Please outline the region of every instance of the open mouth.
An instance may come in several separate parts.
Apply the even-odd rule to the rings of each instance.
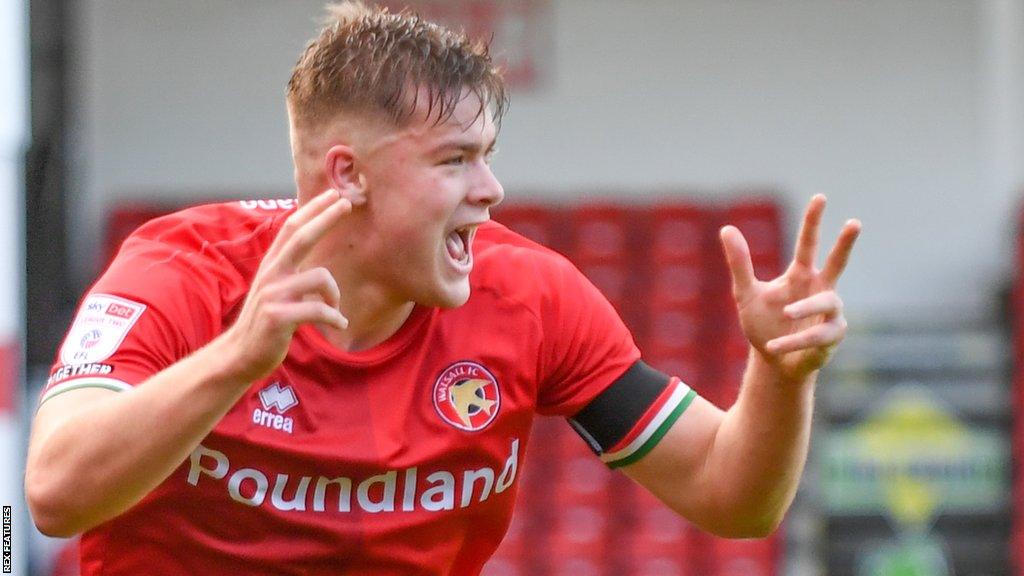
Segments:
[[[446,246],[448,254],[452,261],[460,268],[468,268],[472,263],[471,247],[472,239],[476,229],[476,225],[467,225],[452,230],[446,237]]]

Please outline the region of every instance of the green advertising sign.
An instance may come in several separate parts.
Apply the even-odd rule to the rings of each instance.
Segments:
[[[1007,440],[999,432],[973,428],[960,421],[953,412],[923,386],[907,384],[894,387],[873,407],[860,423],[829,433],[819,445],[823,493],[828,510],[832,513],[849,515],[884,514],[893,519],[899,529],[925,531],[938,513],[974,513],[1001,509],[1007,504],[1009,448]]]
[[[878,546],[865,554],[858,564],[857,576],[946,576],[952,574],[941,543],[936,540],[927,538],[904,538],[893,544],[889,543]]]

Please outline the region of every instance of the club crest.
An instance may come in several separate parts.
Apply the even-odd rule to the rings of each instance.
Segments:
[[[497,380],[485,367],[474,362],[462,361],[451,365],[441,373],[435,383],[433,391],[433,402],[436,410],[443,420],[456,428],[467,431],[477,431],[483,429],[493,421],[500,408],[500,393]]]

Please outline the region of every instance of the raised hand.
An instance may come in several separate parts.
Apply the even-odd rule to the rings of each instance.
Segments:
[[[743,333],[763,359],[776,368],[785,381],[801,381],[820,368],[827,362],[833,350],[845,336],[847,326],[840,297],[835,290],[836,283],[844,270],[862,225],[856,220],[847,220],[820,271],[815,266],[821,218],[826,202],[824,195],[815,195],[808,204],[795,249],[794,259],[782,275],[770,281],[759,281],[755,276],[747,242],[738,229],[732,226],[723,227],[720,236],[732,278],[733,293]]]
[[[224,334],[235,353],[229,361],[234,362],[238,375],[248,381],[259,379],[269,373],[283,361],[295,330],[303,323],[317,323],[340,329],[347,328],[348,321],[339,310],[340,292],[336,281],[327,269],[322,267],[304,268],[303,262],[313,248],[342,216],[351,212],[353,204],[333,190],[328,190],[311,200],[288,217],[264,257],[255,275],[245,302],[237,320]]]

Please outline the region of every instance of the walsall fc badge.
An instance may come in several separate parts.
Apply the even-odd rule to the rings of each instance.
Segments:
[[[442,372],[436,381],[433,390],[433,402],[437,412],[445,422],[459,429],[469,431],[479,431],[491,423],[497,414],[500,406],[500,394],[497,380],[488,370],[478,363],[467,361],[462,361],[451,365]]]

